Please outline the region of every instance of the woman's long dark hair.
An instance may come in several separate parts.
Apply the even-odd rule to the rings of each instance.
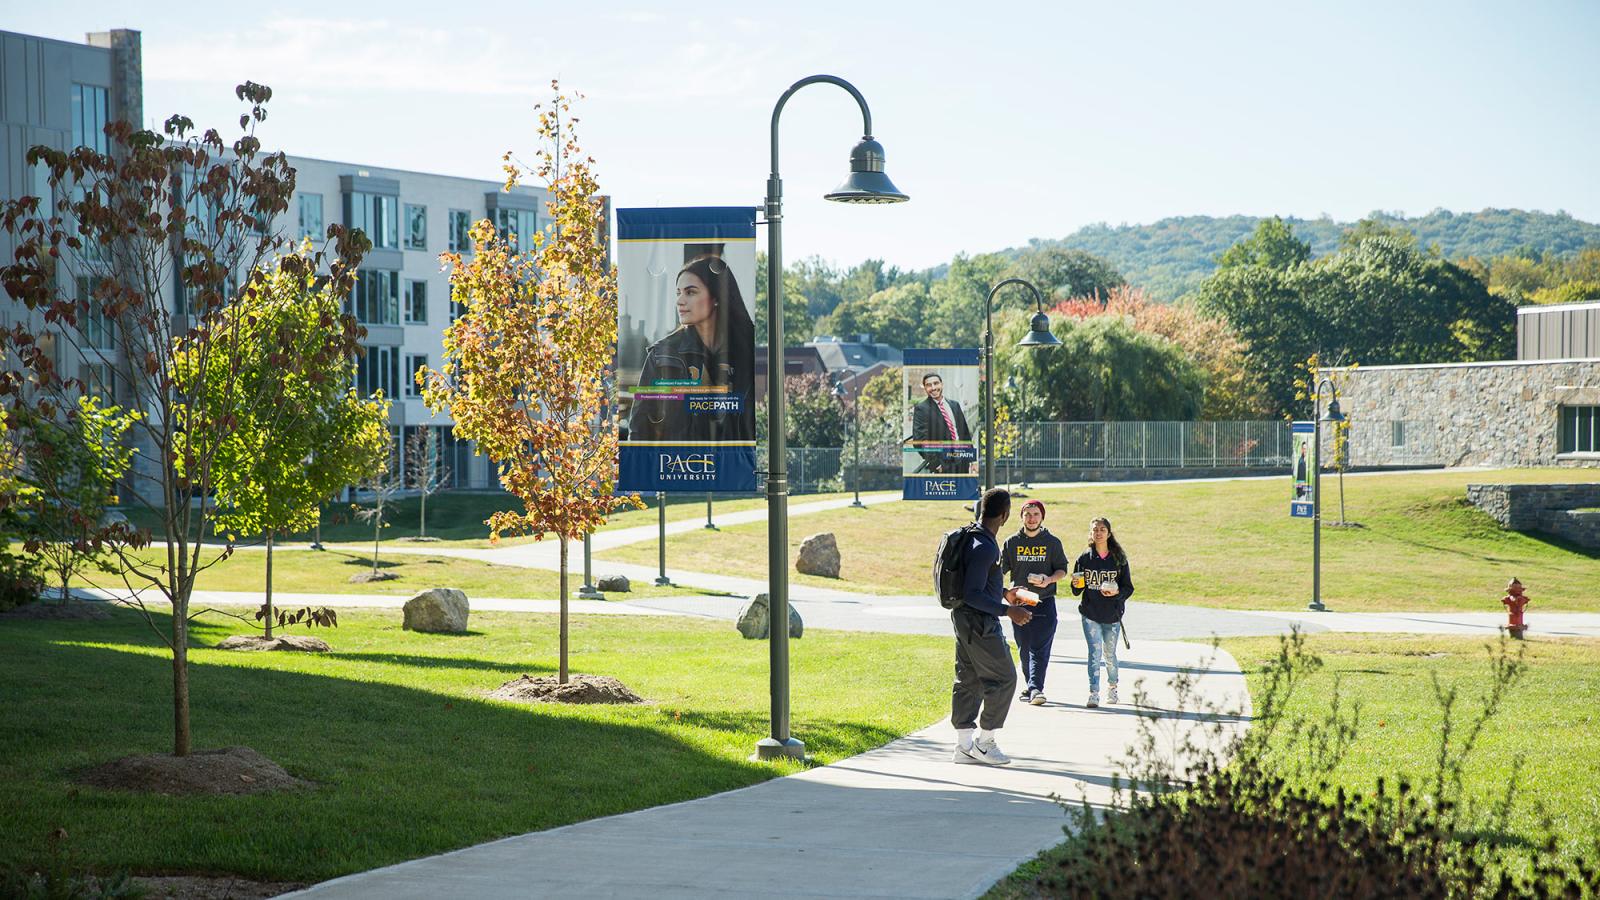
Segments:
[[[1087,546],[1090,551],[1096,551],[1095,543],[1092,536],[1093,528],[1096,523],[1104,524],[1108,533],[1107,542],[1108,550],[1113,559],[1117,561],[1119,565],[1125,565],[1127,561],[1126,555],[1116,538],[1109,519],[1102,517],[1096,517],[1091,520],[1090,527],[1090,535]]]
[[[737,282],[726,262],[719,257],[701,256],[685,264],[678,274],[692,273],[704,283],[717,305],[724,354],[732,372],[732,390],[749,398],[754,391],[754,325]]]

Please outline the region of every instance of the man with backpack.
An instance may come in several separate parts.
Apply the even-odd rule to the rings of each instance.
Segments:
[[[978,522],[946,534],[936,558],[936,587],[942,605],[950,609],[956,639],[955,680],[952,690],[952,723],[959,737],[952,759],[958,763],[1004,765],[1011,761],[998,746],[994,733],[1004,725],[1018,680],[999,617],[1004,616],[1017,625],[1026,625],[1032,615],[1024,606],[1015,605],[1017,588],[1004,589],[997,535],[1010,516],[1010,494],[1005,489],[993,488],[983,493],[978,505]]]

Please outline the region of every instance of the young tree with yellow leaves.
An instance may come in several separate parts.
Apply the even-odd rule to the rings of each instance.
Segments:
[[[523,502],[523,512],[501,511],[487,520],[493,541],[503,534],[554,535],[560,546],[560,682],[568,682],[568,545],[602,524],[609,512],[623,504],[639,505],[637,497],[615,498],[617,435],[602,414],[607,404],[607,378],[616,339],[616,281],[605,243],[605,206],[589,159],[579,148],[569,113],[572,101],[554,82],[555,100],[539,107],[540,152],[532,173],[547,184],[552,227],[542,234],[520,236],[528,251],[519,253],[517,235],[499,234],[488,220],[478,222],[470,232],[476,251],[469,260],[450,252],[440,257],[451,270],[452,299],[466,310],[445,332],[443,368],[417,374],[429,410],[451,412],[457,436],[472,440],[495,462],[502,484]],[[506,154],[507,190],[526,173]]]

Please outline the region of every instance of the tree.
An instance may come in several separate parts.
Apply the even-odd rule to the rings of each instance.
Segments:
[[[850,299],[843,302],[832,313],[817,323],[818,332],[846,336],[869,334],[877,340],[898,348],[925,346],[928,340],[925,311],[930,301],[927,284],[917,281],[910,281],[891,286],[861,299]]]
[[[958,254],[951,263],[946,277],[930,286],[931,302],[925,314],[926,319],[925,334],[930,345],[936,347],[976,347],[980,345],[984,326],[986,297],[993,286],[1001,280],[1010,262],[1001,254],[985,254],[973,257]],[[995,298],[995,310],[1032,306],[1032,297],[1024,290],[1007,290]]]
[[[787,423],[789,430],[788,441],[791,446],[806,447],[836,448],[845,446],[849,423],[847,412],[825,378],[818,374],[787,375],[784,380],[784,390],[788,405]]]
[[[271,224],[293,197],[294,173],[283,153],[264,154],[254,131],[266,118],[271,89],[248,82],[235,90],[249,108],[240,118],[240,137],[228,144],[216,129],[199,132],[187,117],[172,116],[159,135],[116,120],[105,127],[110,149],[32,147],[25,161],[45,171],[52,199],[27,196],[6,203],[0,220],[17,244],[14,260],[0,269],[5,290],[29,312],[2,339],[22,369],[0,373],[0,391],[14,408],[31,408],[48,418],[69,407],[84,380],[63,376],[45,344],[42,321],[60,326],[59,337],[74,365],[102,366],[113,374],[120,405],[143,413],[131,431],[146,463],[131,469],[131,498],[150,510],[169,552],[147,559],[117,550],[125,581],[163,596],[173,611],[167,632],[162,632],[142,600],[132,600],[172,651],[173,754],[185,757],[191,750],[188,654],[191,592],[198,572],[231,554],[231,545],[204,563],[202,540],[213,531],[217,455],[245,407],[218,415],[212,392],[231,389],[206,377],[211,356],[235,359],[244,351],[242,336],[222,315],[244,279],[255,280],[283,242]],[[343,295],[367,242],[334,225],[327,231],[334,245],[325,267],[334,292]],[[323,352],[336,357],[353,353],[354,335],[329,329]],[[185,356],[204,361],[194,382],[180,385],[174,361]],[[291,254],[277,264],[295,270],[307,261]],[[321,251],[309,259],[324,271]],[[80,295],[78,278],[93,286]],[[252,407],[268,400],[250,397]]]
[[[370,505],[365,507],[357,506],[353,512],[360,521],[372,523],[374,530],[374,552],[369,580],[386,580],[397,576],[379,572],[379,556],[382,529],[387,526],[387,514],[392,511],[391,499],[402,488],[403,482],[390,468],[386,453],[381,467],[362,481],[360,488],[368,492]]]
[[[1224,269],[1246,266],[1261,266],[1272,269],[1283,270],[1308,261],[1311,255],[1311,245],[1295,236],[1292,226],[1279,217],[1275,216],[1260,220],[1252,234],[1231,246],[1218,257],[1217,268]]]
[[[784,278],[784,308],[785,346],[801,346],[812,338],[814,333],[812,318],[808,311],[809,306],[808,295],[802,279],[786,271]],[[764,345],[768,342],[767,309],[767,274],[766,255],[758,252],[757,263],[754,324],[757,344]]]
[[[554,101],[539,108],[538,133],[542,143],[534,173],[548,185],[553,231],[535,236],[531,252],[519,254],[484,220],[472,232],[477,251],[469,261],[448,252],[442,258],[451,270],[452,296],[466,311],[446,332],[443,369],[420,374],[428,407],[435,412],[450,408],[457,435],[474,441],[498,466],[502,484],[523,503],[523,511],[498,511],[487,521],[493,540],[504,534],[556,535],[560,549],[560,682],[568,681],[568,545],[603,523],[607,514],[622,504],[641,506],[636,495],[615,498],[617,435],[600,416],[607,403],[606,379],[616,337],[616,279],[604,244],[605,210],[599,184],[573,130],[570,98],[553,82]],[[507,154],[507,187],[525,173]]]
[[[421,426],[416,428],[406,442],[405,455],[405,475],[407,486],[418,493],[420,500],[418,540],[426,540],[426,505],[428,497],[447,483],[450,477],[450,468],[442,463],[438,430],[432,427]]]
[[[1099,316],[1076,324],[1064,318],[1051,318],[1051,331],[1063,343],[1059,349],[1041,350],[1015,346],[1029,329],[1028,314],[1010,310],[996,321],[996,370],[1018,372],[1017,379],[1032,396],[1029,407],[1044,418],[1071,421],[1193,420],[1201,409],[1205,375],[1177,346],[1162,338],[1135,331],[1130,322],[1120,316]]]
[[[1047,303],[1074,297],[1105,298],[1114,290],[1128,284],[1121,273],[1108,261],[1083,250],[1048,245],[1027,250],[1003,273],[1003,277],[1020,277],[1029,281],[1043,293]]]
[[[354,356],[330,354],[323,350],[331,331],[354,336],[363,330],[343,309],[343,301],[313,274],[311,261],[303,256],[294,266],[264,273],[220,314],[221,326],[240,336],[236,355],[211,354],[202,359],[191,350],[177,357],[180,384],[189,385],[202,378],[217,388],[204,394],[209,418],[232,417],[233,427],[222,438],[215,454],[216,528],[223,533],[264,535],[266,547],[265,597],[255,619],[264,623],[266,639],[273,638],[273,625],[305,621],[319,624],[334,621],[330,609],[304,609],[291,614],[275,613],[272,598],[273,551],[276,535],[308,530],[316,524],[321,504],[345,487],[365,479],[381,465],[388,451],[388,400],[380,396],[362,399],[351,386],[355,369]]]
[[[116,487],[130,466],[135,449],[123,445],[123,436],[141,416],[112,406],[102,406],[99,396],[79,395],[76,406],[58,420],[22,412],[22,483],[27,486],[27,501],[23,506],[28,518],[24,551],[37,557],[58,586],[61,605],[68,603],[70,580],[116,545],[130,539],[131,531],[123,524],[104,521],[107,507],[117,502]]]

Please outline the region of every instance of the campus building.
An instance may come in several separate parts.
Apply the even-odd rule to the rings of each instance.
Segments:
[[[367,330],[354,384],[364,396],[379,390],[392,400],[390,423],[396,472],[404,471],[404,442],[419,428],[437,428],[447,488],[497,488],[499,482],[487,458],[476,454],[470,442],[455,439],[451,417],[428,414],[413,377],[418,368],[442,364],[443,332],[456,315],[438,256],[447,250],[468,253],[470,225],[486,217],[525,250],[538,230],[548,225],[547,191],[521,185],[505,193],[502,182],[446,176],[290,155],[297,188],[288,209],[273,225],[285,238],[322,238],[329,223],[362,229],[375,245],[359,266],[357,286],[346,307]],[[41,144],[64,150],[83,145],[107,151],[106,122],[120,120],[144,125],[140,32],[117,30],[90,34],[86,45],[0,31],[0,200],[50,195],[43,168],[26,164],[27,148]],[[31,331],[42,334],[58,368],[100,388],[119,403],[128,403],[110,374],[121,360],[115,322],[87,321],[73,341],[63,341],[41,317],[12,302],[0,302],[0,328],[27,321]],[[174,313],[182,312],[176,268],[168,281]],[[0,258],[12,259],[15,242],[0,232]],[[92,348],[90,358],[80,358],[68,348],[73,344]],[[151,454],[140,454],[135,465],[150,465]]]
[[[1350,464],[1356,466],[1436,465],[1455,466],[1547,466],[1600,467],[1600,302],[1519,307],[1517,318],[1517,360],[1470,363],[1374,366],[1322,371],[1339,379],[1341,406],[1350,417]]]

